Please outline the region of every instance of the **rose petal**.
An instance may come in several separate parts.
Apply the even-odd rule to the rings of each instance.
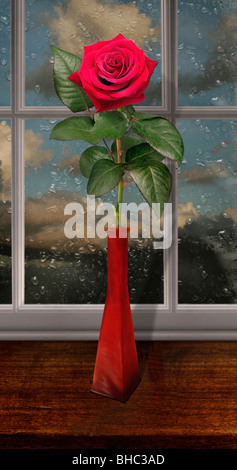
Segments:
[[[78,72],[74,72],[67,78],[70,80],[74,83],[78,85],[80,87],[82,87],[82,83],[80,78]]]
[[[91,45],[85,46],[84,47],[84,56],[93,51],[94,52],[98,50],[100,50],[104,47],[111,44],[111,41],[114,45],[117,41],[123,40],[127,41],[121,33],[111,40],[102,41],[98,41],[97,43]]]
[[[124,106],[131,104],[138,103],[143,101],[145,97],[144,94],[143,94],[138,97],[133,97],[124,99],[123,101],[119,100],[113,101],[113,102],[109,100],[108,101],[104,100],[100,100],[96,98],[95,98],[93,102],[95,106],[97,112],[107,111],[119,108],[119,107]]]

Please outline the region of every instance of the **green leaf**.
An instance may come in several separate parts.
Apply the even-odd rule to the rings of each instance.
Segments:
[[[53,73],[55,89],[60,99],[71,111],[76,112],[82,111],[94,106],[94,105],[86,93],[78,86],[67,78],[74,72],[78,72],[81,65],[82,60],[78,57],[72,54],[53,46],[51,48],[54,55],[54,71]]]
[[[107,159],[111,160],[111,158],[108,151],[105,147],[96,146],[92,146],[87,149],[81,154],[80,161],[80,168],[81,172],[84,177],[89,178],[92,170],[93,165],[99,160],[103,159]]]
[[[135,108],[131,105],[127,105],[123,107],[121,107],[122,112],[129,118],[131,118],[135,112]]]
[[[135,112],[133,117],[134,119],[143,120],[150,120],[152,118],[157,118],[157,115],[153,115],[146,113]]]
[[[87,191],[88,195],[92,195],[92,193],[96,197],[100,196],[106,193],[114,187],[115,187],[121,178],[123,174],[124,168],[124,164],[117,164],[112,161],[107,159],[103,159],[95,163],[92,169],[88,183],[87,187]]]
[[[126,161],[129,163],[133,161],[134,162],[140,162],[145,161],[145,163],[148,158],[150,159],[154,159],[154,161],[160,161],[164,159],[163,155],[159,153],[152,147],[147,143],[142,143],[140,144],[135,146],[128,149],[126,156]]]
[[[126,158],[126,153],[129,148],[144,142],[144,140],[138,137],[128,136],[124,136],[126,137],[122,137],[122,151],[123,149],[122,157],[122,161],[125,162]],[[115,154],[117,154],[116,141],[114,141],[111,147],[112,152]]]
[[[130,122],[124,114],[124,113],[117,111],[106,111],[101,113],[97,113],[94,115],[95,121],[94,129],[93,134],[98,137],[103,138],[110,138],[112,139],[121,138],[130,126]]]
[[[93,120],[89,117],[70,117],[56,124],[51,133],[50,139],[54,139],[63,141],[72,140],[84,140],[92,144],[97,144],[100,140],[100,138],[94,136],[93,133],[94,124]]]
[[[162,155],[178,162],[179,166],[182,162],[184,150],[184,147],[182,139],[177,129],[173,125],[170,121],[164,118],[151,115],[146,115],[142,113],[135,113],[133,117],[133,131],[140,135],[154,148]]]
[[[168,202],[171,190],[172,184],[172,177],[166,165],[161,162],[153,160],[148,157],[147,161],[132,162],[128,164],[127,169],[130,173],[134,181],[150,206],[154,203],[160,203],[160,213],[157,212],[158,218],[162,213],[164,208],[164,204]]]

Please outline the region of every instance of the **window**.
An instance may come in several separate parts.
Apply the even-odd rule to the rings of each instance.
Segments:
[[[1,231],[0,246],[0,312],[1,338],[94,339],[98,337],[106,293],[106,243],[88,240],[67,240],[63,234],[65,204],[73,201],[84,203],[86,194],[85,181],[78,171],[78,156],[87,147],[83,142],[64,143],[49,140],[50,131],[56,122],[72,114],[59,100],[54,91],[52,80],[53,59],[50,45],[55,45],[78,55],[82,55],[83,45],[110,38],[121,32],[144,50],[148,56],[159,61],[143,103],[137,107],[140,111],[166,116],[180,129],[185,145],[184,162],[178,172],[174,164],[169,163],[173,176],[172,204],[173,210],[172,246],[166,250],[157,250],[149,238],[145,242],[138,239],[129,245],[129,289],[136,339],[235,338],[237,290],[236,277],[237,212],[236,159],[237,144],[236,67],[236,40],[237,8],[235,2],[213,0],[192,2],[172,0],[84,0],[80,3],[76,0],[2,0],[0,8],[0,140],[0,210]],[[132,184],[124,190],[124,201],[143,201]],[[112,192],[104,197],[113,203],[116,194]]]

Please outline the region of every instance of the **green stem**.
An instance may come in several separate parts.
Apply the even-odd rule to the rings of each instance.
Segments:
[[[108,144],[107,144],[105,139],[102,139],[105,145],[112,160],[115,162],[112,151],[109,149]],[[95,121],[94,116],[90,110],[86,102],[85,103],[87,107],[87,109],[90,115],[93,120],[94,121]]]
[[[116,228],[119,228],[120,220],[120,203],[122,203],[123,189],[123,179],[121,178],[118,184],[117,197],[116,217]],[[121,139],[116,139],[117,157],[117,161],[118,163],[122,163],[122,143]]]
[[[110,150],[108,144],[107,144],[105,139],[102,139],[107,149],[110,156],[113,161],[114,162],[115,162],[112,151]]]
[[[116,216],[116,228],[119,228],[120,220],[120,203],[122,203],[122,198],[123,186],[123,182],[122,177],[118,184],[117,199]]]

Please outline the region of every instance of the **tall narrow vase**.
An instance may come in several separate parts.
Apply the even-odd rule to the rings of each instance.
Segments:
[[[108,282],[106,299],[101,327],[94,372],[93,383],[91,391],[101,395],[116,399],[122,402],[126,402],[141,380],[139,370],[137,353],[130,305],[127,281],[128,257],[128,244],[127,229],[122,229],[126,231],[125,238],[119,237],[119,230],[116,230],[116,237],[113,238],[111,233],[108,230]]]

